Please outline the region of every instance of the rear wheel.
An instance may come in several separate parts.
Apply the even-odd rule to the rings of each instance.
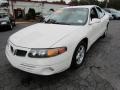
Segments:
[[[87,45],[85,44],[87,43],[81,42],[77,47],[74,53],[71,65],[71,67],[76,68],[82,65],[83,64],[86,52]]]
[[[107,35],[108,29],[108,25],[110,24],[107,24],[107,27],[103,35],[102,34],[102,38],[105,38]]]

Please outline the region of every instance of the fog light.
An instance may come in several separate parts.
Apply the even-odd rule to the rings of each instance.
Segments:
[[[49,75],[53,74],[55,70],[51,67],[46,67],[48,68],[44,68],[41,73],[44,75]]]

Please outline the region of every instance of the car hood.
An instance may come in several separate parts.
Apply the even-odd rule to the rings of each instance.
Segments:
[[[23,47],[32,48],[49,48],[60,40],[67,36],[71,33],[76,29],[77,29],[77,26],[64,25],[52,24],[45,24],[39,23],[25,28],[24,29],[17,32],[10,37],[10,40],[14,45]]]

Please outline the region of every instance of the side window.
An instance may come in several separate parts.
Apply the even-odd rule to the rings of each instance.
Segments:
[[[98,16],[97,12],[95,8],[92,8],[91,11],[90,16],[91,20],[95,18],[98,18]]]
[[[96,7],[99,17],[100,18],[102,18],[105,14],[103,10],[98,7]]]

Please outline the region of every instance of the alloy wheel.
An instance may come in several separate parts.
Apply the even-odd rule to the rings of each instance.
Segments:
[[[84,60],[85,52],[85,47],[83,45],[79,45],[81,46],[79,47],[77,52],[76,55],[76,64],[80,65],[83,61]]]

